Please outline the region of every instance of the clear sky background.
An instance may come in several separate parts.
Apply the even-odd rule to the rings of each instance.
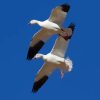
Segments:
[[[100,1],[98,0],[15,0],[0,0],[0,100],[55,100],[53,99],[60,100],[100,100],[100,45]],[[39,93],[33,94],[31,91],[33,83],[34,78],[37,72],[44,62],[41,60],[27,61],[26,58],[27,52],[32,35],[40,29],[40,27],[36,25],[30,27],[27,23],[32,19],[44,20],[48,18],[50,14],[52,8],[63,3],[68,3],[72,6],[68,14],[68,16],[64,24],[65,28],[66,27],[71,23],[69,22],[75,22],[76,26],[76,28],[73,36],[70,42],[70,44],[66,56],[68,56],[73,60],[74,66],[73,71],[65,75],[64,79],[61,80],[59,70],[57,70],[53,73],[52,74],[49,79],[46,83],[38,92]],[[53,36],[41,50],[40,52],[46,54],[50,51],[57,36]]]

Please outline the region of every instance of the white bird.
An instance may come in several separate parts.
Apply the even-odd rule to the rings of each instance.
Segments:
[[[59,6],[58,6],[52,10],[50,17],[46,20],[45,21],[31,20],[30,22],[31,26],[33,24],[37,24],[42,27],[33,37],[30,43],[30,45],[27,56],[27,59],[30,60],[34,57],[43,46],[48,39],[53,35],[57,33],[62,36],[66,35],[64,34],[60,34],[66,32],[64,31],[66,30],[62,29],[62,25],[68,12],[70,8],[71,7],[67,4],[63,4]]]
[[[41,68],[37,74],[35,78],[34,83],[32,90],[32,92],[37,92],[40,87],[46,82],[49,76],[54,70],[55,69],[57,68],[61,70],[61,76],[63,79],[64,73],[65,72],[70,72],[72,69],[72,62],[71,60],[67,58],[67,59],[64,58],[66,50],[67,47],[70,39],[71,39],[72,35],[72,34],[74,30],[75,25],[74,24],[70,24],[67,30],[67,32],[70,34],[66,37],[65,38],[65,39],[60,36],[57,38],[54,46],[50,53],[46,54],[48,55],[40,54],[36,54],[35,58],[34,56],[35,59],[40,58],[42,58],[45,62],[43,66]]]

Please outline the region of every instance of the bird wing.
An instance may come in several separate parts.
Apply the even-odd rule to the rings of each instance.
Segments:
[[[67,4],[63,4],[59,6],[58,6],[52,10],[51,14],[49,18],[49,21],[53,22],[59,25],[60,27],[62,25],[68,12],[70,8],[71,7]]]
[[[51,53],[60,57],[64,57],[65,55],[66,48],[68,47],[69,40],[66,41],[65,39],[60,36],[56,39],[56,41],[51,52]]]
[[[35,35],[34,34],[30,43],[27,55],[27,59],[30,60],[34,57],[43,46],[45,43],[53,34],[54,33],[50,32],[47,30],[43,28],[41,28]]]
[[[45,63],[44,64],[38,72],[35,78],[34,84],[33,85],[32,92],[37,92],[40,87],[41,89],[41,87],[47,80],[49,76],[53,71],[55,68],[56,67],[52,64],[47,62]]]
[[[68,36],[66,36],[62,38],[62,36],[59,36],[56,40],[54,45],[51,51],[51,53],[60,57],[64,57],[65,55],[66,50],[68,47],[68,45],[72,35],[72,31],[71,28],[67,28],[69,29],[66,29],[66,33],[70,35]]]

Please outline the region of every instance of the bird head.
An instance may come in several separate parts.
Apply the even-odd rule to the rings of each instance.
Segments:
[[[43,54],[36,54],[34,58],[32,59],[36,59],[44,57],[43,56]]]
[[[37,20],[31,20],[28,24],[32,25],[33,24],[37,24]]]

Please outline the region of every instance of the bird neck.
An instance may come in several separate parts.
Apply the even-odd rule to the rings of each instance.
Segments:
[[[36,24],[39,24],[37,25],[42,26],[42,23],[44,22],[36,20]]]
[[[45,55],[43,55],[42,58],[44,60],[46,60],[47,59]]]
[[[39,57],[37,58],[41,58],[44,59],[44,55],[43,54],[39,54]]]

